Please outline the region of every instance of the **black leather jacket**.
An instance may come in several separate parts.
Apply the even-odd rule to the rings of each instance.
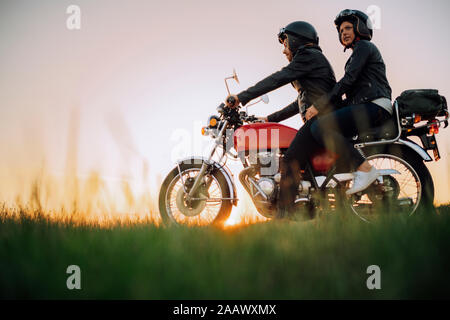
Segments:
[[[375,99],[383,97],[391,99],[391,89],[386,77],[386,68],[380,52],[374,44],[366,40],[358,40],[353,48],[353,52],[345,66],[345,75],[334,87],[331,91],[319,99],[319,103],[323,104],[329,102],[336,103],[341,100],[342,95],[346,94],[346,99],[342,105],[354,105],[369,102]]]
[[[330,64],[322,52],[319,46],[315,45],[307,45],[299,48],[295,54],[292,61],[287,66],[267,77],[248,89],[238,94],[238,97],[243,106],[251,100],[286,84],[291,83],[299,93],[299,98],[292,103],[281,110],[268,116],[269,122],[279,122],[295,115],[299,113],[299,100],[304,109],[313,104],[318,110],[320,115],[325,114],[333,110],[334,106],[327,101],[324,103],[316,102],[317,99],[331,90],[336,83],[334,72]]]

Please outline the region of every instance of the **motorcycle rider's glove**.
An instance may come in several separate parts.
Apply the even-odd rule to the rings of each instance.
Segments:
[[[237,95],[230,95],[226,98],[225,103],[225,105],[228,107],[232,108],[236,108],[240,103],[239,99]]]

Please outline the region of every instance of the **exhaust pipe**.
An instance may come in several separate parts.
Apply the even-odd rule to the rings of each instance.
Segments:
[[[247,177],[249,176],[253,176],[255,173],[255,168],[251,166],[249,166],[241,171],[239,174],[239,179],[241,183],[242,184],[249,195],[252,196],[249,183],[248,184]]]

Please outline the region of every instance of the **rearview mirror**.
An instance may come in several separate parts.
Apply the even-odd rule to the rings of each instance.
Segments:
[[[239,80],[237,75],[235,69],[233,69],[233,75],[229,77],[227,77],[224,79],[227,91],[229,95],[231,94],[228,86],[227,80],[232,79],[234,79],[239,85]]]
[[[238,77],[236,73],[235,69],[233,69],[233,78],[239,85],[240,83]]]

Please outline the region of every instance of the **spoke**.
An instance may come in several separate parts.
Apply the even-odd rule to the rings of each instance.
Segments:
[[[378,169],[392,169],[397,170],[400,174],[393,174],[389,179],[395,179],[398,185],[399,191],[399,198],[407,198],[412,200],[413,205],[408,207],[405,211],[411,214],[413,213],[417,206],[421,185],[417,174],[411,166],[405,160],[393,155],[382,155],[369,160],[369,163]],[[369,218],[369,215],[378,213],[377,208],[390,208],[385,213],[398,212],[400,211],[394,208],[399,208],[394,199],[393,203],[389,204],[385,202],[380,202],[374,196],[373,200],[373,204],[366,194],[359,199],[355,199],[352,206],[353,211],[362,218],[365,219]],[[403,205],[401,209],[405,208]]]
[[[182,173],[177,175],[170,184],[167,190],[166,201],[166,206],[168,214],[172,217],[173,220],[180,224],[195,225],[207,225],[214,221],[215,218],[218,214],[221,208],[222,200],[209,201],[203,200],[203,204],[197,204],[200,205],[204,205],[204,209],[195,216],[191,216],[183,214],[183,211],[188,209],[178,208],[177,201],[177,196],[179,192],[184,191],[184,189],[181,177],[183,177],[183,181],[196,178],[201,168],[192,168],[183,171]],[[215,198],[219,199],[223,197],[218,181],[214,176],[210,175],[205,179],[206,186],[206,190],[208,193],[209,198]]]

